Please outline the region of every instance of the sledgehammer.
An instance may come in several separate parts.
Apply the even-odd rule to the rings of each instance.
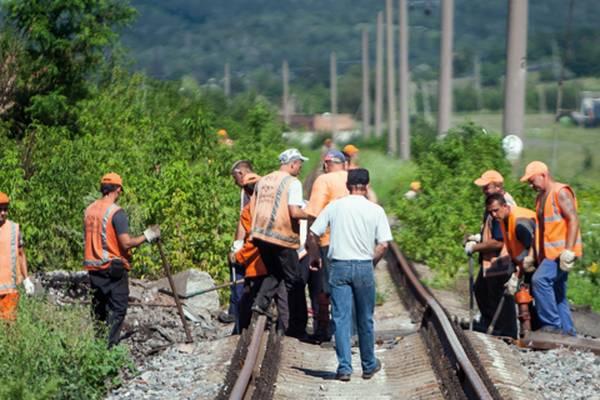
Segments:
[[[162,261],[163,267],[167,276],[176,304],[178,312],[184,328],[186,336],[186,343],[192,343],[193,339],[186,320],[184,315],[182,305],[178,295],[176,289],[172,276],[169,264],[165,255],[160,238],[156,242],[159,250]]]

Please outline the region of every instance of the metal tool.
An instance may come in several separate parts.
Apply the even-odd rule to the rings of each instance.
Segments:
[[[505,289],[498,305],[495,312],[491,322],[487,329],[486,334],[491,335],[495,327],[495,325],[503,308],[505,301],[506,295],[510,295],[506,289]]]
[[[474,298],[474,265],[473,256],[469,254],[469,330],[472,331],[473,329],[473,318]]]
[[[186,343],[192,343],[193,339],[183,312],[181,302],[177,293],[170,269],[170,265],[167,260],[160,239],[157,239],[156,243],[158,247],[162,261],[163,267],[167,276],[176,304],[178,312],[184,328],[186,336]]]

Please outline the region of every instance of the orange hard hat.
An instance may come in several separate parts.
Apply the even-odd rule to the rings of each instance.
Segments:
[[[359,152],[359,149],[355,146],[351,144],[347,144],[343,149],[343,152],[349,156],[351,156]]]
[[[533,177],[539,174],[546,173],[549,171],[547,166],[545,163],[538,161],[533,161],[526,166],[525,173],[520,179],[521,182],[526,182]]]
[[[226,138],[228,137],[228,134],[226,130],[224,129],[220,129],[219,131],[218,129],[217,135],[221,137]]]
[[[122,187],[122,178],[117,174],[113,172],[111,172],[104,175],[101,180],[101,184],[113,184],[118,185]]]
[[[243,177],[242,181],[242,185],[244,186],[252,184],[254,184],[260,180],[262,178],[258,174],[250,172]]]
[[[410,183],[410,189],[416,192],[417,190],[418,192],[421,188],[421,183],[418,181],[414,181]]]
[[[0,204],[9,204],[10,202],[10,200],[7,194],[3,192],[0,192]]]
[[[494,170],[487,170],[482,174],[480,178],[477,179],[473,182],[478,186],[482,187],[486,186],[491,183],[503,183],[504,180],[503,177],[498,171]]]

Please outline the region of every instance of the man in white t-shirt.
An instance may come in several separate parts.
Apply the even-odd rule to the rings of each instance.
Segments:
[[[381,369],[381,363],[374,355],[374,340],[373,317],[375,298],[375,285],[373,267],[384,255],[392,238],[390,227],[383,208],[367,199],[369,172],[365,169],[359,168],[348,171],[347,185],[350,195],[331,202],[319,215],[311,227],[308,242],[311,268],[321,268],[322,264],[318,249],[317,238],[321,236],[330,228],[330,241],[328,256],[330,269],[329,282],[331,293],[332,316],[335,324],[336,355],[338,359],[337,378],[343,381],[349,381],[352,373],[351,346],[351,326],[352,304],[355,305],[363,379],[369,379]]]

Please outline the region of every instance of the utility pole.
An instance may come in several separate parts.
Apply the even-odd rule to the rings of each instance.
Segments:
[[[431,113],[431,103],[429,87],[429,81],[421,81],[421,90],[422,102],[424,118],[428,123],[432,123],[433,119]]]
[[[560,64],[560,75],[558,85],[557,95],[556,110],[556,117],[558,117],[562,110],[563,84],[565,76],[565,65],[569,57],[570,50],[571,32],[571,28],[574,5],[575,0],[570,0],[567,20],[567,24],[565,36],[565,48],[561,63]]]
[[[402,160],[410,160],[410,145],[409,96],[410,96],[409,89],[408,44],[408,11],[407,0],[399,0],[399,99],[400,135],[399,140],[400,146],[400,150],[399,154]]]
[[[537,87],[538,95],[538,99],[539,113],[542,114],[546,114],[547,112],[547,106],[545,89],[543,85],[539,84]]]
[[[522,137],[524,124],[526,71],[527,71],[526,54],[527,34],[528,0],[509,0],[509,8],[507,30],[507,54],[504,105],[503,120],[503,133],[505,136],[513,134]]]
[[[331,111],[332,134],[337,133],[337,126],[336,122],[337,116],[337,68],[336,53],[331,51],[330,58],[330,77]]]
[[[224,70],[224,93],[226,98],[229,98],[231,94],[230,77],[230,65],[229,63],[225,63]]]
[[[375,98],[375,137],[382,137],[383,102],[383,12],[379,11],[377,15],[376,45],[376,75]]]
[[[285,125],[290,125],[289,100],[289,66],[287,60],[284,60],[282,66],[283,91],[282,109],[284,120]]]
[[[481,82],[481,64],[480,60],[479,55],[474,55],[474,88],[476,93],[477,107],[478,111],[481,112],[483,108],[483,100]]]
[[[369,54],[368,39],[368,27],[364,26],[362,33],[362,133],[364,137],[368,137],[371,135],[370,128],[370,87]]]
[[[388,83],[387,87],[388,103],[388,153],[393,154],[398,154],[397,138],[396,133],[396,124],[395,79],[395,61],[394,50],[393,27],[393,9],[392,0],[386,0],[387,56],[387,77]]]
[[[453,59],[452,55],[453,47],[453,26],[454,0],[441,0],[442,10],[441,21],[442,31],[441,35],[440,66],[440,72],[438,88],[438,123],[437,130],[439,135],[445,134],[450,128],[453,98],[452,75],[453,77]]]

